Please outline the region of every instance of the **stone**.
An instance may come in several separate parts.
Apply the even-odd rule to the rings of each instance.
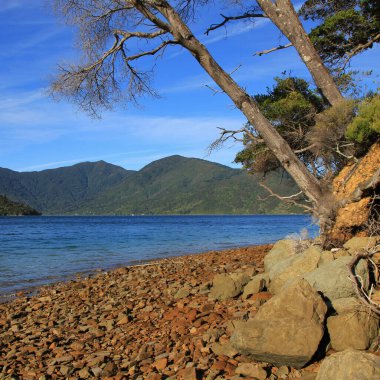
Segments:
[[[244,290],[242,296],[243,299],[246,299],[252,295],[260,292],[263,291],[269,281],[269,276],[267,273],[263,273],[255,276],[250,280],[244,288]]]
[[[269,273],[277,264],[289,257],[294,255],[296,252],[296,244],[295,240],[289,239],[283,239],[285,240],[280,240],[276,242],[272,248],[266,255],[264,259],[264,264],[265,272]]]
[[[196,370],[193,366],[192,368],[187,368],[179,370],[176,375],[177,375],[176,378],[178,380],[197,380],[197,375]]]
[[[301,377],[298,378],[298,380],[315,380],[317,376],[317,373],[313,372],[304,372]]]
[[[350,349],[336,353],[326,358],[322,363],[319,371],[316,380],[370,380],[380,379],[380,357],[372,354]]]
[[[235,297],[242,293],[244,285],[246,285],[250,279],[246,273],[232,273],[230,274],[219,274],[214,277],[213,282],[213,286],[209,294],[209,299],[220,300],[224,300]]]
[[[270,282],[269,287],[269,291],[273,294],[277,294],[289,280],[291,281],[300,276],[304,274],[312,271],[316,269],[321,256],[322,251],[319,247],[315,246],[311,246],[302,253],[300,254],[296,254],[286,259],[273,268],[269,273]]]
[[[256,360],[267,362],[279,366],[284,365],[301,368],[309,361],[316,352],[324,333],[324,321],[327,307],[319,294],[304,279],[298,279],[287,287],[284,291],[275,296],[265,303],[251,320],[234,322],[235,326],[231,339],[233,346],[242,354],[247,355]]]
[[[215,342],[219,340],[219,339],[223,334],[223,330],[219,329],[209,329],[203,334],[202,339],[206,342]]]
[[[85,367],[86,368],[82,368],[78,373],[79,377],[85,379],[89,378],[91,376],[87,368]]]
[[[352,259],[352,257],[341,257],[320,267],[313,271],[308,273],[303,276],[316,290],[320,292],[330,301],[355,295],[355,288],[353,283],[348,277],[348,270],[347,265]],[[365,260],[360,260],[356,268],[356,272],[364,281],[364,287],[367,291],[369,282],[369,275],[368,266]]]
[[[380,237],[353,237],[344,244],[343,247],[348,250],[351,254],[355,254],[359,251],[364,250],[368,250],[375,247],[379,238]]]
[[[238,351],[234,348],[230,342],[228,342],[224,344],[217,343],[213,343],[211,346],[211,350],[215,353],[214,354],[218,356],[222,356],[223,355],[228,357],[231,358],[235,357],[238,353]]]
[[[180,299],[188,297],[190,294],[190,293],[189,289],[185,288],[181,288],[175,293],[174,298],[175,299]]]
[[[151,365],[154,367],[158,370],[160,371],[164,370],[167,366],[168,362],[168,359],[166,358],[162,358],[157,360]]]
[[[336,351],[342,351],[349,349],[365,350],[369,348],[374,339],[378,336],[379,325],[379,321],[369,309],[359,303],[359,301],[354,298],[347,298],[342,301],[333,303],[333,307],[339,314],[331,316],[327,319],[327,326],[331,342],[331,347]]]
[[[323,251],[320,257],[320,259],[317,266],[320,267],[325,264],[330,262],[334,260],[334,256],[332,252],[330,251]]]
[[[334,300],[331,304],[332,309],[334,313],[339,314],[341,314],[353,311],[361,308],[362,304],[358,298],[354,297],[348,297],[346,298],[341,298]]]
[[[267,372],[263,368],[251,363],[240,363],[236,369],[235,372],[237,374],[242,375],[246,377],[251,377],[255,379],[263,380],[267,378]]]
[[[289,374],[289,370],[287,366],[281,366],[280,368],[279,366],[277,373],[276,371],[276,376],[280,379],[287,379]]]

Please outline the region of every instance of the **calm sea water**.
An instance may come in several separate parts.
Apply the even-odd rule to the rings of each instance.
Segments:
[[[206,251],[210,250],[269,243],[307,228],[315,235],[317,228],[311,225],[311,219],[306,216],[291,215],[281,216],[151,216],[115,217],[0,217],[0,296],[8,295],[19,290],[65,279],[78,273],[91,272],[97,269],[107,269],[118,266],[132,264],[138,261]]]

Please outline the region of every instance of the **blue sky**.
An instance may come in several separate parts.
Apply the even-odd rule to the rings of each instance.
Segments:
[[[190,54],[178,48],[168,49],[164,57],[156,61],[156,73],[153,83],[154,87],[161,95],[161,99],[141,98],[139,107],[118,105],[113,112],[104,113],[101,120],[93,120],[70,103],[64,101],[56,102],[47,95],[47,88],[59,62],[70,62],[80,55],[74,46],[74,30],[57,19],[49,9],[45,0],[7,0],[0,3],[0,64],[0,166],[19,171],[40,170],[70,165],[84,161],[104,160],[129,169],[139,169],[151,161],[174,154],[205,159],[230,165],[241,145],[229,143],[221,149],[208,154],[208,147],[218,136],[218,127],[237,129],[245,122],[244,118],[233,106],[230,100],[223,94],[214,94],[205,86],[213,84]],[[255,23],[235,22],[227,30],[221,29],[212,33],[207,38],[203,32],[221,10],[205,9],[191,28],[208,48],[225,70],[231,71],[240,66],[233,77],[252,94],[260,93],[273,84],[273,77],[285,71],[310,79],[296,53],[292,48],[260,57],[252,53],[286,42],[275,27],[269,21],[261,20]],[[380,49],[377,47],[353,60],[353,67],[363,70],[376,69],[374,76],[379,75]],[[372,79],[367,79],[367,84],[373,87]]]

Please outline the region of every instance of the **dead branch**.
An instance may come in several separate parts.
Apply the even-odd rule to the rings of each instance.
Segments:
[[[243,142],[243,139],[237,137],[236,135],[244,132],[245,130],[244,128],[239,130],[227,130],[221,127],[216,127],[221,131],[220,136],[219,138],[209,145],[208,149],[209,153],[210,153],[215,150],[220,148],[227,140],[232,139],[236,142]]]
[[[262,187],[269,193],[269,197],[274,197],[286,203],[289,203],[295,205],[304,209],[308,211],[308,212],[312,212],[313,208],[303,204],[296,201],[295,198],[299,197],[303,192],[301,191],[295,194],[288,196],[282,196],[274,192],[271,188],[266,185],[261,181],[260,180],[259,185]]]
[[[271,53],[272,52],[288,48],[294,45],[291,43],[287,43],[289,44],[281,45],[280,45],[276,47],[269,49],[257,52],[252,55],[256,56],[260,56]]]
[[[213,96],[219,94],[224,93],[224,91],[223,90],[219,90],[207,84],[205,85],[203,85],[207,88],[212,91],[213,95],[212,93]]]
[[[266,14],[261,13],[251,12],[247,12],[243,14],[236,16],[224,16],[223,14],[219,15],[223,18],[223,21],[217,24],[213,24],[206,30],[205,35],[207,35],[212,31],[224,26],[226,24],[231,21],[253,18],[267,18]]]
[[[360,301],[373,312],[380,318],[380,305],[372,301],[370,297],[365,290],[363,282],[360,278],[355,271],[356,266],[361,259],[363,259],[369,262],[370,258],[377,250],[376,248],[375,250],[357,253],[353,258],[348,264],[347,266],[349,273],[349,279],[354,283],[355,287],[355,291]]]
[[[342,66],[339,70],[339,71],[343,71],[346,67],[350,60],[356,55],[360,53],[364,50],[370,47],[375,43],[379,42],[380,40],[380,33],[376,35],[370,40],[366,43],[364,44],[360,44],[357,46],[351,51],[347,53],[347,57],[344,61]]]

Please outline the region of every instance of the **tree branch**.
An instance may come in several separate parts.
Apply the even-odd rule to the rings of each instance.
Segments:
[[[217,24],[213,24],[208,28],[204,34],[207,35],[212,31],[224,26],[226,24],[231,21],[242,20],[240,19],[257,18],[267,18],[266,14],[261,13],[257,13],[247,12],[246,13],[236,16],[224,16],[223,14],[219,15],[223,18],[223,21]]]
[[[361,279],[355,272],[356,266],[361,259],[370,260],[371,256],[378,251],[378,247],[374,247],[376,248],[371,252],[370,251],[357,253],[353,258],[348,264],[347,266],[349,273],[349,279],[354,283],[355,287],[355,291],[358,296],[359,300],[380,318],[380,305],[372,301],[371,298],[364,289],[364,285]]]
[[[295,194],[288,196],[282,196],[274,192],[271,188],[266,185],[261,181],[259,184],[262,187],[269,193],[269,197],[274,197],[286,203],[289,203],[295,205],[304,209],[310,212],[313,212],[313,208],[306,205],[300,203],[295,200],[295,198],[299,197],[303,192],[301,191]]]
[[[257,52],[252,55],[257,56],[262,56],[262,55],[270,53],[276,51],[288,48],[288,47],[292,47],[294,45],[291,43],[289,43],[285,45],[280,45],[277,47],[276,47],[269,49]]]
[[[370,40],[366,43],[364,44],[360,44],[357,46],[351,51],[347,53],[347,57],[342,66],[341,70],[344,70],[348,63],[351,59],[352,57],[358,54],[364,50],[370,47],[375,43],[380,41],[380,33],[376,35]]]

